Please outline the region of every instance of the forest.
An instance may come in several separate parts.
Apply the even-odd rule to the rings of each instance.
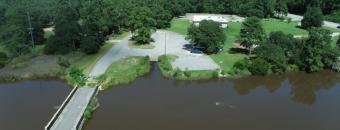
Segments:
[[[276,14],[285,14],[290,13],[303,15],[307,10],[317,6],[316,10],[320,10],[321,15],[324,15],[326,19],[339,23],[340,5],[340,0],[0,0],[0,57],[16,57],[34,52],[37,45],[44,45],[43,52],[48,55],[65,54],[75,51],[80,51],[87,54],[96,54],[108,36],[119,34],[125,30],[130,30],[133,34],[133,38],[141,44],[146,43],[151,34],[152,30],[170,27],[170,21],[175,17],[181,16],[188,12],[193,13],[207,13],[236,14],[242,16],[254,16],[258,18],[263,18],[280,17]],[[44,28],[53,27],[54,31],[54,35],[47,37],[44,36]]]

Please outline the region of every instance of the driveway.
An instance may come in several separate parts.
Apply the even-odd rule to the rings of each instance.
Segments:
[[[189,43],[185,38],[185,36],[173,32],[162,30],[158,30],[151,36],[155,42],[151,43],[156,47],[153,49],[142,49],[130,48],[128,45],[128,41],[131,37],[131,35],[124,39],[118,43],[106,54],[100,59],[93,69],[90,74],[91,77],[97,77],[104,73],[111,64],[117,60],[131,56],[150,56],[151,61],[157,61],[159,56],[164,55],[165,53],[178,56],[178,58],[173,62],[173,66],[180,69],[185,70],[185,69],[192,70],[213,70],[221,68],[208,56],[201,56],[193,55],[188,51],[183,49],[184,45]]]

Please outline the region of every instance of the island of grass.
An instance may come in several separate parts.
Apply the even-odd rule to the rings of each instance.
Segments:
[[[149,57],[127,57],[129,58],[122,59],[112,63],[105,73],[97,78],[98,81],[102,83],[101,89],[105,90],[115,85],[130,83],[138,77],[146,74],[150,72],[151,68],[151,65]]]
[[[140,49],[153,49],[156,47],[154,45],[149,43],[147,44],[138,44],[134,41],[133,40],[129,40],[128,42],[128,46],[131,48]]]
[[[219,76],[219,70],[181,70],[177,68],[173,68],[171,63],[178,57],[174,55],[163,55],[158,58],[158,66],[160,69],[163,76],[167,78],[171,78],[172,77],[177,80],[202,80],[207,79],[218,78]]]

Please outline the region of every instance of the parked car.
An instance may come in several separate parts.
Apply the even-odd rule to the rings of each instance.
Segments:
[[[340,26],[337,26],[337,29],[340,29]]]
[[[205,53],[201,50],[196,48],[194,49],[193,50],[192,48],[191,53],[196,54],[201,54]]]

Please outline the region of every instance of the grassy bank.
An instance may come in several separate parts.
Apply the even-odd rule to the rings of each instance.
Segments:
[[[138,77],[146,74],[150,72],[151,68],[150,60],[149,57],[128,57],[130,58],[122,59],[113,63],[103,75],[99,76],[98,80],[103,83],[102,84],[102,89],[107,89],[113,86],[114,85],[130,83]]]
[[[143,49],[154,49],[155,47],[153,44],[149,43],[150,44],[137,45],[135,41],[129,40],[128,45],[130,48]]]
[[[26,79],[37,79],[56,78],[65,79],[67,78],[66,73],[67,75],[67,67],[59,61],[63,58],[63,61],[67,61],[67,64],[73,64],[84,56],[84,54],[82,53],[75,52],[67,55],[57,55],[29,54],[13,58],[11,60],[4,68],[0,69],[0,81],[5,82],[13,82]]]
[[[158,65],[160,69],[163,76],[167,78],[173,77],[174,79],[181,80],[198,80],[207,79],[218,78],[219,76],[219,71],[217,70],[186,70],[174,69],[171,64],[176,58],[176,56],[172,55],[166,55],[168,56],[163,55],[159,57]]]
[[[173,68],[171,64],[171,62],[173,62],[177,57],[173,55],[163,55],[159,57],[158,60],[158,67],[160,68],[161,72],[164,77],[168,78],[172,77],[174,69]]]

